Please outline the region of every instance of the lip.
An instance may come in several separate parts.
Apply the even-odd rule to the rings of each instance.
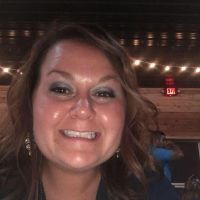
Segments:
[[[100,133],[96,131],[80,131],[69,129],[61,129],[59,132],[66,138],[74,140],[78,140],[93,141],[97,139],[99,137]]]

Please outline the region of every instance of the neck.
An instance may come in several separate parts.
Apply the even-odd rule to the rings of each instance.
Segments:
[[[80,200],[95,200],[100,180],[100,174],[99,169],[95,169],[88,171],[80,172],[76,172],[68,170],[58,169],[60,168],[53,167],[47,164],[45,164],[43,172],[42,179],[45,195],[47,200],[57,200],[55,199],[63,200],[67,199]]]

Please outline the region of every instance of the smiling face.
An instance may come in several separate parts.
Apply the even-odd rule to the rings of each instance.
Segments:
[[[86,44],[79,42],[67,40],[63,40],[55,44],[48,52],[41,66],[40,79],[35,89],[33,96],[33,129],[35,141],[38,147],[46,159],[48,164],[59,167],[66,170],[80,171],[94,169],[113,155],[119,146],[121,139],[124,126],[125,116],[125,102],[124,93],[120,83],[119,78],[112,65],[104,54],[96,48]]]

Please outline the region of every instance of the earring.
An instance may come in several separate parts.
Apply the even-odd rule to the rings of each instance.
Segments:
[[[31,141],[29,136],[28,135],[25,139],[25,147],[27,151],[29,156],[31,156],[32,152],[31,147]]]
[[[118,148],[116,152],[116,158],[118,159],[120,156],[120,148]]]

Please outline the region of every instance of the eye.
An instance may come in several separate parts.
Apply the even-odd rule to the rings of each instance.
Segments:
[[[55,93],[62,94],[69,94],[70,92],[68,88],[60,87],[54,87],[56,88],[51,88],[51,90],[50,91]]]
[[[115,94],[113,90],[111,89],[100,89],[94,92],[94,96],[102,98],[114,98],[115,96]]]
[[[57,95],[64,95],[62,96],[67,95],[71,95],[73,92],[73,90],[70,86],[57,83],[55,83],[51,85],[49,90],[51,90],[49,91]]]

